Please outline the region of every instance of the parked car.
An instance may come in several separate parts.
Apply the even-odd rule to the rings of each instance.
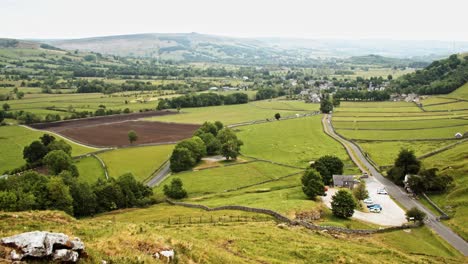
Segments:
[[[374,204],[372,205],[368,205],[369,210],[373,209],[377,209],[382,210],[383,209],[381,205],[379,204]]]
[[[363,200],[364,203],[368,205],[374,204],[373,200],[371,198],[367,198]]]
[[[360,177],[361,179],[365,178],[368,178],[369,176],[369,174],[367,172],[363,172],[361,176]]]
[[[377,189],[377,194],[381,194],[386,195],[389,193],[384,189],[386,188],[379,188],[381,189]]]
[[[381,209],[373,207],[369,209],[370,212],[375,213],[380,213],[381,211]]]

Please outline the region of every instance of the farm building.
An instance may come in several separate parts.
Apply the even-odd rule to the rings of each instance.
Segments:
[[[463,137],[463,135],[459,132],[455,134],[455,138],[459,138],[458,139]]]
[[[333,186],[336,187],[342,187],[352,189],[354,188],[355,181],[353,175],[333,175]]]

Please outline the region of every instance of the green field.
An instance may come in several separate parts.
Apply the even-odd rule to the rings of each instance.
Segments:
[[[320,107],[320,104],[315,103],[305,103],[304,101],[292,100],[261,100],[263,101],[259,101],[251,102],[251,104],[260,108],[274,109],[281,110],[303,111],[318,111]]]
[[[169,158],[175,145],[162,145],[156,146],[135,147],[119,149],[97,154],[104,162],[108,168],[109,176],[116,178],[126,173],[132,173],[138,181],[143,181],[146,179]]]
[[[448,111],[467,110],[468,108],[468,101],[461,101],[459,102],[455,102],[446,104],[429,106],[424,106],[424,109],[427,111]]]
[[[453,217],[446,222],[467,241],[468,237],[468,227],[466,224],[468,221],[468,207],[466,203],[468,199],[468,142],[464,142],[449,150],[423,160],[423,164],[427,167],[436,167],[442,172],[451,175],[455,181],[455,186],[446,193],[444,194],[434,194],[429,196],[443,209]]]
[[[33,130],[19,126],[2,126],[0,129],[0,173],[2,173],[6,170],[10,170],[21,166],[26,163],[23,159],[23,148],[38,139],[46,132]],[[75,143],[66,140],[72,147],[72,155],[75,156],[82,155],[91,152],[96,151],[97,149],[75,144]],[[54,135],[58,140],[61,137]]]
[[[184,184],[184,188],[187,190],[189,197],[194,197],[221,192],[231,189],[258,183],[268,180],[275,179],[293,173],[301,171],[302,170],[272,164],[265,162],[252,162],[249,163],[223,167],[190,172],[185,172],[174,174],[161,183],[156,190],[158,193],[162,193],[162,186],[169,183],[171,179],[176,177],[181,179]]]
[[[452,98],[468,100],[468,83],[466,83],[466,84],[459,88],[454,91],[445,97],[449,97]]]
[[[195,108],[190,108],[182,109],[179,115],[163,116],[148,118],[145,120],[156,121],[160,121],[182,123],[189,123],[200,124],[206,121],[220,121],[227,125],[257,120],[274,119],[274,114],[279,113],[283,116],[293,115],[302,113],[301,111],[281,110],[267,109],[259,108],[250,103],[248,104],[230,105]]]
[[[89,156],[75,161],[75,165],[77,166],[79,173],[79,181],[86,182],[90,184],[92,184],[96,182],[98,178],[105,179],[105,174],[103,169],[100,163],[95,157],[91,156]]]
[[[427,129],[439,127],[458,126],[468,125],[468,120],[460,119],[441,119],[439,120],[432,120],[429,122],[426,120],[404,121],[405,120],[395,121],[376,121],[372,122],[358,121],[334,121],[333,125],[335,129],[341,129],[364,130],[399,130],[422,129]]]
[[[240,127],[236,128],[238,136],[245,143],[241,150],[244,155],[270,160],[296,166],[306,167],[310,161],[315,160],[324,155],[335,155],[346,161],[347,165],[351,163],[344,149],[340,144],[329,137],[323,132],[321,121],[322,115],[317,116],[281,121]]]
[[[396,130],[392,131],[386,130],[349,130],[337,129],[337,132],[345,137],[350,139],[361,140],[396,140],[427,139],[455,139],[455,134],[459,132],[463,134],[466,131],[468,131],[468,125],[461,126],[442,128],[437,128],[417,130]]]
[[[358,142],[359,146],[367,153],[374,162],[381,166],[386,166],[393,165],[394,161],[398,155],[399,151],[402,149],[409,149],[414,150],[416,156],[420,156],[448,145],[454,143],[454,141],[420,141],[416,142],[404,141],[394,141],[390,142]]]

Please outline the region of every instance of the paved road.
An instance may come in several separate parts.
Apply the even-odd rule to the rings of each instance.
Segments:
[[[153,187],[157,185],[165,179],[166,177],[170,172],[170,164],[168,161],[154,176],[153,178],[149,180],[147,184],[149,187]]]
[[[367,171],[379,182],[384,186],[389,194],[401,205],[405,208],[408,209],[415,207],[426,213],[427,217],[426,225],[436,232],[441,237],[458,250],[465,256],[468,256],[468,243],[449,228],[437,220],[437,216],[419,202],[408,195],[405,191],[383,176],[366,160],[363,154],[357,146],[353,143],[344,139],[336,134],[331,124],[331,115],[324,115],[322,122],[324,129],[326,133],[344,145],[348,153],[361,170]]]

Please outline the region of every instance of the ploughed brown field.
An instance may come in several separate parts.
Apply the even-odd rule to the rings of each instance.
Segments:
[[[138,140],[132,144],[136,145],[156,143],[176,142],[183,139],[191,137],[194,132],[200,125],[142,121],[138,121],[139,118],[163,115],[177,114],[178,113],[167,111],[156,111],[122,115],[117,115],[65,121],[50,123],[35,124],[30,127],[51,131],[59,134],[78,142],[88,145],[100,147],[129,146],[128,131],[133,130],[138,134]]]

